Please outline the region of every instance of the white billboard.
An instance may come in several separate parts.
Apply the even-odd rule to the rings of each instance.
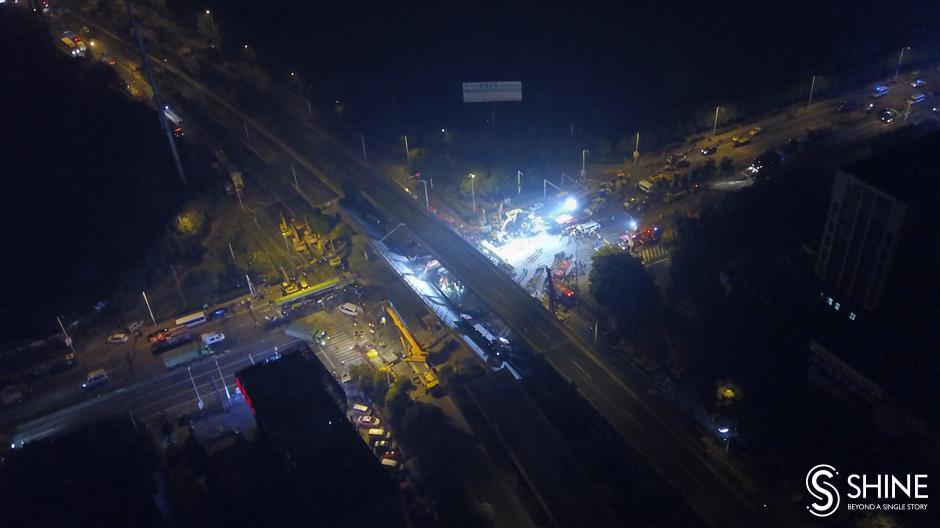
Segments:
[[[462,82],[463,96],[464,103],[491,102],[522,101],[522,81],[510,81],[508,82]]]

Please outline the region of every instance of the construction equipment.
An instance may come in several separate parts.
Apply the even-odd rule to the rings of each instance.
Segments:
[[[401,319],[390,300],[386,306],[386,310],[393,322],[400,332],[403,345],[406,355],[404,359],[409,362],[416,363],[425,363],[427,358],[426,354],[416,342]]]
[[[395,326],[399,329],[401,336],[401,340],[406,354],[404,360],[411,363],[417,374],[417,379],[425,388],[429,392],[435,390],[440,384],[439,380],[435,373],[426,363],[427,355],[421,348],[414,339],[399,315],[393,304],[389,301],[386,305],[386,310]]]

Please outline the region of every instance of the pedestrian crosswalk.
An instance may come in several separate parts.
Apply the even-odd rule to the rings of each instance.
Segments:
[[[665,260],[669,257],[669,253],[665,248],[658,244],[655,245],[643,246],[636,251],[637,256],[641,259],[643,263],[647,265]]]
[[[342,328],[335,329],[328,329],[329,338],[326,346],[330,355],[332,360],[338,364],[347,366],[360,363],[363,359],[356,347],[355,337]]]

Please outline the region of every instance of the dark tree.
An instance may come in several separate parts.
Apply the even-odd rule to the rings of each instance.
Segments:
[[[646,271],[641,261],[636,257],[613,246],[606,246],[598,251],[593,258],[593,265],[589,277],[591,294],[608,312],[622,334],[626,337],[633,339],[649,337],[653,334],[659,303],[658,291],[652,278]]]

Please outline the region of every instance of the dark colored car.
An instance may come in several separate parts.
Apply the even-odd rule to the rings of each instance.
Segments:
[[[715,145],[711,145],[705,147],[701,149],[701,152],[703,156],[708,156],[716,152],[717,150],[717,146]]]
[[[228,309],[224,307],[214,310],[211,314],[211,318],[214,319],[218,319],[223,317],[228,314]]]

